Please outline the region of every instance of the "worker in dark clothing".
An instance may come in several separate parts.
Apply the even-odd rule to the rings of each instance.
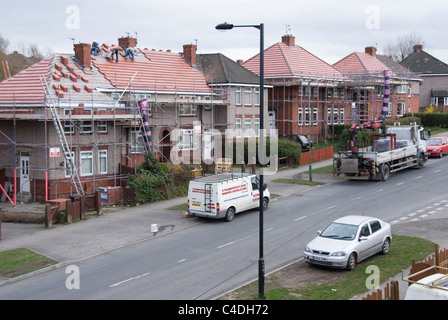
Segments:
[[[91,50],[91,54],[94,54],[92,55],[97,56],[98,52],[100,51],[98,43],[95,40],[92,44]]]
[[[118,62],[118,53],[119,51],[118,46],[113,45],[110,47],[111,53],[111,58],[110,56],[112,63],[114,59],[114,55],[115,55],[117,64]]]

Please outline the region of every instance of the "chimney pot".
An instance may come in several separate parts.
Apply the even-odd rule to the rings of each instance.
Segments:
[[[191,65],[195,65],[197,64],[196,55],[196,45],[190,44],[183,46],[183,53],[185,58],[189,61]]]
[[[90,69],[91,67],[91,54],[90,52],[91,48],[90,44],[82,43],[78,43],[80,44],[75,44],[75,56],[81,63],[84,67]]]
[[[119,47],[124,47],[125,49],[129,47],[137,48],[137,40],[136,38],[128,37],[123,37],[118,39],[118,43]]]
[[[366,53],[374,57],[376,56],[376,54],[377,48],[372,46],[370,47],[366,47],[365,49],[365,53]]]
[[[423,46],[420,44],[416,45],[414,47],[414,52],[417,53],[422,51]]]
[[[291,35],[285,35],[283,36],[282,37],[282,42],[286,44],[291,47],[294,47],[295,45],[295,37]]]

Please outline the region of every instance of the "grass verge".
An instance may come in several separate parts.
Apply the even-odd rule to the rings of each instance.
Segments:
[[[332,272],[335,276],[336,281],[328,281],[326,283],[302,280],[294,284],[289,283],[287,287],[276,285],[282,282],[282,269],[267,276],[266,277],[266,282],[271,284],[265,288],[265,300],[347,300],[357,295],[368,291],[366,287],[366,280],[372,273],[366,273],[367,266],[376,265],[380,271],[380,283],[384,283],[410,266],[412,259],[421,260],[430,254],[434,252],[434,243],[421,238],[394,235],[390,253],[387,255],[378,254],[358,264],[355,270],[351,272],[308,266],[302,261],[296,262],[302,264],[304,268],[310,268],[305,272],[318,272],[325,271]],[[232,295],[240,299],[258,299],[257,288],[257,280],[236,290]],[[286,272],[284,277],[291,276]],[[305,286],[303,282],[307,282]]]
[[[278,178],[280,179],[273,180],[273,182],[278,183],[284,183],[295,184],[311,186],[323,185],[324,183],[313,181],[296,179],[292,179]]]
[[[0,252],[0,277],[9,278],[15,277],[40,269],[59,263],[56,261],[51,259],[37,253],[31,250],[24,248],[14,249]]]

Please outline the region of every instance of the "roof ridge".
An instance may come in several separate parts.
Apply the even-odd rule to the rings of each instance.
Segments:
[[[287,66],[289,70],[291,75],[294,75],[294,70],[292,68],[291,64],[290,64],[288,59],[287,58],[284,50],[282,45],[283,43],[284,42],[279,42],[276,44],[278,44],[283,57]]]

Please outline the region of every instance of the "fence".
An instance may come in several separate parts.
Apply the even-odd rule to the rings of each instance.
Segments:
[[[328,159],[332,159],[334,155],[334,146],[324,148],[310,151],[311,153],[311,162],[317,162]],[[309,164],[310,157],[308,152],[304,153],[303,152],[299,161],[299,165],[304,165]]]
[[[378,289],[375,291],[369,294],[361,300],[399,300],[399,285],[398,281],[394,280],[395,281],[388,282],[384,288],[385,289]],[[383,299],[383,295],[384,293],[384,297]]]
[[[408,281],[409,286],[414,282],[433,274],[438,273],[448,274],[448,249],[441,250],[438,244],[435,244],[435,249],[433,254],[424,259],[420,262],[416,262],[413,258],[410,273],[411,274],[407,277]],[[362,298],[362,300],[399,300],[399,285],[397,281],[392,281],[387,283],[384,289],[379,289]]]

